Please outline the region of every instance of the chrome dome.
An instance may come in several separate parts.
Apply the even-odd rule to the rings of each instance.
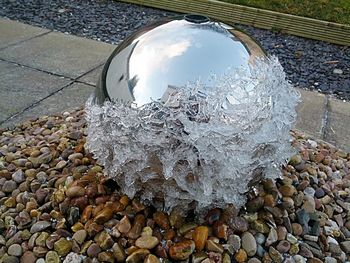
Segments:
[[[240,67],[248,67],[256,57],[265,56],[265,52],[251,37],[235,28],[219,22],[209,20],[206,16],[196,15],[185,15],[180,17],[169,18],[156,22],[137,31],[119,45],[106,62],[96,89],[95,100],[100,104],[106,100],[117,101],[122,101],[135,107],[139,107],[150,102],[160,100],[166,100],[168,94],[190,82],[201,81],[204,85],[209,84],[209,76],[215,74],[219,75],[225,73],[229,69]]]

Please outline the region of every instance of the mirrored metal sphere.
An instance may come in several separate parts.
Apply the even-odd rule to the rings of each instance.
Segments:
[[[257,57],[265,56],[265,52],[253,39],[246,34],[232,27],[217,21],[211,21],[207,17],[199,15],[186,15],[168,19],[162,20],[138,30],[118,46],[106,63],[97,86],[95,99],[98,103],[102,103],[106,100],[126,102],[135,107],[139,107],[150,102],[160,100],[166,100],[168,94],[175,90],[184,86],[188,83],[200,80],[204,85],[209,84],[209,76],[224,74],[227,70],[239,67],[248,67]]]

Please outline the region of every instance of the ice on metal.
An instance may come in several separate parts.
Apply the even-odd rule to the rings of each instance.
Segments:
[[[88,125],[87,148],[104,168],[105,173],[119,184],[123,192],[132,198],[136,195],[146,202],[155,203],[155,200],[163,200],[165,209],[170,210],[177,206],[185,207],[194,201],[198,208],[225,207],[228,203],[240,207],[246,202],[245,193],[262,178],[277,178],[280,174],[280,166],[292,154],[290,130],[296,118],[295,108],[299,99],[299,94],[285,78],[284,70],[275,56],[268,59],[255,61],[255,66],[228,71],[224,76],[210,76],[212,85],[205,86],[199,81],[180,88],[170,88],[166,96],[160,101],[155,101],[138,108],[131,107],[125,104],[107,101],[102,105],[95,103],[93,96],[86,102],[86,110]]]

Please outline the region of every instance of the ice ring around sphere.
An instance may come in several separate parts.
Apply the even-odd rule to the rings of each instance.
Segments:
[[[129,197],[139,196],[143,200],[155,203],[160,199],[168,210],[178,206],[185,207],[194,202],[198,208],[221,207],[232,204],[239,208],[245,201],[245,194],[249,188],[264,177],[275,178],[279,176],[279,167],[292,153],[289,132],[296,118],[295,107],[300,96],[285,78],[283,70],[276,57],[267,57],[259,45],[246,34],[234,28],[199,15],[188,15],[160,21],[139,30],[119,45],[109,58],[103,70],[95,93],[86,103],[88,126],[87,147],[104,167],[107,175],[115,179]]]

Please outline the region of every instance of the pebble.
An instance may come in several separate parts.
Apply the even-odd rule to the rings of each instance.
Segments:
[[[244,232],[241,239],[242,241],[242,248],[246,251],[248,256],[250,256],[250,257],[255,255],[257,250],[257,244],[255,239],[253,235],[249,232]]]
[[[91,244],[87,250],[87,254],[88,256],[93,258],[99,256],[97,255],[101,252],[101,248],[95,243],[94,243],[92,244]]]
[[[59,263],[61,262],[58,254],[56,251],[51,251],[47,252],[47,253],[45,257],[45,262],[50,263]],[[71,263],[73,263],[72,261]]]
[[[266,240],[265,246],[266,245],[268,247],[276,242],[277,242],[278,238],[277,230],[273,228],[272,227]]]
[[[160,261],[155,255],[151,254],[147,255],[144,261],[144,263],[160,263]]]
[[[169,256],[174,260],[184,260],[188,259],[195,249],[195,243],[191,240],[184,240],[184,241],[177,243],[174,244],[169,247]]]
[[[165,230],[170,228],[170,222],[168,217],[165,213],[158,211],[153,214],[153,218],[157,225],[158,224],[162,229],[166,229]]]
[[[343,70],[336,68],[333,70],[334,75],[335,74],[343,75],[341,74],[343,74]]]
[[[20,262],[23,263],[35,263],[37,259],[37,258],[34,254],[33,252],[29,251],[25,251],[21,257]]]
[[[2,187],[2,191],[6,193],[10,193],[14,191],[17,187],[17,186],[16,182],[12,180],[8,180],[7,182],[6,180]]]
[[[62,237],[57,241],[54,244],[54,249],[58,254],[59,256],[63,256],[67,255],[70,251],[72,247],[72,242],[68,240],[67,239]]]
[[[288,233],[286,237],[287,241],[291,243],[292,244],[296,244],[298,241],[298,239],[294,236],[292,234]]]
[[[99,245],[101,249],[106,250],[112,247],[112,246],[114,242],[112,238],[108,233],[106,230],[104,230],[100,232],[95,236],[94,241]]]
[[[198,226],[200,227],[196,227],[195,229],[192,237],[194,242],[195,242],[195,246],[197,251],[200,251],[204,249],[206,242],[208,238],[209,230],[209,228],[205,226]]]
[[[150,254],[150,251],[146,249],[139,249],[135,251],[132,254],[127,257],[125,262],[129,263],[133,263],[144,262],[145,258]]]
[[[81,263],[83,261],[82,256],[76,253],[72,252],[68,254],[64,260],[63,263]]]
[[[121,244],[115,243],[114,244],[112,248],[113,254],[114,256],[117,260],[117,262],[124,262],[126,258],[126,255],[124,249],[119,245]]]
[[[12,244],[8,249],[8,254],[14,256],[20,257],[22,254],[22,247],[18,244]]]
[[[32,225],[31,229],[30,227],[30,232],[33,233],[39,232],[45,230],[51,226],[51,223],[47,221],[39,221]]]
[[[280,263],[283,261],[283,258],[280,252],[275,249],[274,247],[270,246],[269,249],[269,255],[273,261],[273,262]]]
[[[282,226],[278,226],[277,229],[277,234],[278,240],[284,240],[286,238],[287,232],[287,231],[286,227]]]
[[[244,249],[240,249],[235,255],[234,257],[237,262],[240,263],[246,262],[248,258],[246,251]]]
[[[26,179],[24,174],[22,170],[21,169],[17,170],[14,174],[13,172],[12,177],[13,181],[14,181],[19,184],[25,181],[25,179]]]
[[[306,263],[306,259],[300,255],[296,255],[294,256],[293,257],[294,261],[297,263]]]
[[[325,256],[324,262],[327,263],[337,263],[337,260],[335,258],[327,256],[326,258]]]
[[[283,253],[287,253],[290,249],[291,245],[290,244],[287,240],[282,240],[277,244],[276,248],[279,252],[283,254]]]
[[[237,235],[230,235],[228,238],[228,239],[227,243],[231,245],[232,245],[234,252],[238,251],[241,247],[241,238]]]
[[[350,254],[350,241],[344,241],[340,243],[340,244],[342,248],[345,253]]]
[[[66,195],[71,198],[77,197],[84,196],[85,192],[85,189],[83,187],[79,186],[71,186],[73,187],[69,187],[66,191]]]
[[[87,233],[85,229],[81,229],[74,233],[73,237],[71,238],[74,240],[79,244],[82,245],[84,242],[87,236]]]

